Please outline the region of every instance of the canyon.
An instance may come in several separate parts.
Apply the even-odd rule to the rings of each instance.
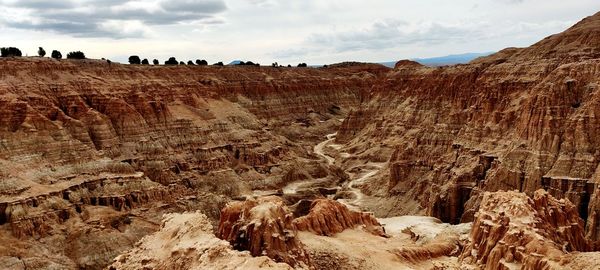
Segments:
[[[600,269],[597,262],[600,236],[600,143],[598,139],[600,106],[600,12],[527,48],[509,48],[466,64],[430,68],[409,60],[399,61],[393,69],[381,65],[349,62],[317,68],[298,68],[242,66],[146,66],[124,65],[97,60],[58,60],[32,57],[0,59],[0,267],[4,269],[503,269]]]

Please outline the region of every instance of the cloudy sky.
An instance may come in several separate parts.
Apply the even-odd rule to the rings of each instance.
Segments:
[[[374,62],[391,61],[408,58],[429,57],[469,52],[489,52],[512,46],[521,47],[530,45],[548,35],[562,31],[583,18],[600,11],[600,0],[338,0],[65,0],[0,0],[0,46],[15,46],[21,48],[24,54],[35,54],[39,45],[49,51],[56,48],[64,52],[81,49],[91,58],[105,58],[125,62],[129,55],[136,54],[144,58],[164,60],[170,56],[176,56],[179,60],[206,59],[211,63],[221,61],[227,63],[235,59],[248,60],[268,64],[276,61],[282,64],[305,62],[312,64],[324,64],[350,60]]]

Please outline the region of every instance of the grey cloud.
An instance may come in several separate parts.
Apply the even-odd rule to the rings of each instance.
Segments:
[[[162,1],[161,4],[164,10],[172,12],[180,12],[201,13],[208,14],[221,12],[226,10],[226,6],[224,2],[220,0],[184,0],[182,1]]]
[[[75,3],[72,1],[59,1],[37,0],[20,0],[18,1],[0,1],[0,4],[3,4],[7,6],[24,8],[39,9],[43,10],[52,9],[66,9],[75,7]]]
[[[215,15],[227,9],[224,0],[213,0],[161,1],[152,8],[145,8],[143,4],[153,5],[157,3],[134,0],[82,1],[75,2],[71,1],[60,2],[56,1],[32,0],[21,0],[9,2],[0,0],[0,7],[25,9],[32,18],[19,21],[10,21],[4,20],[4,24],[13,28],[55,32],[75,36],[123,38],[130,37],[143,37],[143,32],[139,31],[119,32],[117,28],[107,32],[101,25],[112,20],[121,22],[134,21],[141,22],[141,26],[160,25],[170,25],[187,22],[214,24],[223,20],[216,19]],[[138,4],[124,8],[129,3]]]
[[[342,32],[326,33],[319,33],[311,35],[307,38],[306,43],[321,47],[333,48],[337,52],[366,49],[385,49],[397,47],[398,45],[417,44],[437,44],[450,41],[462,40],[466,40],[471,36],[475,35],[476,31],[467,26],[448,26],[437,23],[432,23],[420,25],[410,25],[405,22],[397,20],[388,20],[375,23],[363,30]]]

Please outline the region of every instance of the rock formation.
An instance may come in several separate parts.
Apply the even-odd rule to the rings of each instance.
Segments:
[[[325,199],[317,199],[311,203],[310,210],[306,215],[296,218],[293,222],[297,229],[301,231],[309,231],[318,235],[332,236],[347,229],[353,229],[359,226],[375,235],[382,236],[386,236],[381,225],[374,217],[371,213],[355,212],[350,210],[344,205],[336,201]]]
[[[207,217],[195,211],[195,213],[171,214],[165,216],[160,229],[157,233],[146,237],[136,244],[135,248],[117,257],[108,269],[115,270],[160,269],[292,269],[289,265],[277,263],[264,256],[253,257],[246,252],[241,252],[233,250],[229,243],[215,237],[212,231],[212,227]]]
[[[284,262],[293,266],[310,266],[310,261],[303,245],[297,238],[297,231],[292,221],[293,216],[279,197],[267,197],[256,200],[250,200],[242,202],[234,202],[229,204],[222,211],[217,237],[230,242],[236,250],[245,250],[250,252],[254,256],[265,255],[279,262]]]
[[[263,197],[240,202],[233,202],[229,204],[222,210],[218,233],[219,238],[229,241],[236,250],[247,250],[254,256],[265,255],[279,262],[284,262],[296,267],[312,267],[312,264],[303,244],[297,237],[298,231],[306,231],[319,235],[332,236],[345,230],[359,228],[378,236],[385,236],[382,227],[372,214],[355,212],[350,210],[344,205],[336,201],[325,199],[318,199],[311,203],[307,213],[294,219],[294,215],[279,197]]]
[[[4,242],[21,242],[40,247],[39,253],[26,248],[9,251],[0,250],[0,254],[31,268],[53,267],[47,257],[61,257],[53,262],[61,268],[76,268],[101,269],[111,257],[129,247],[147,233],[156,229],[163,213],[202,209],[217,225],[220,210],[227,201],[258,189],[278,189],[285,185],[284,175],[289,167],[315,163],[319,159],[303,149],[328,131],[337,127],[348,110],[357,104],[365,91],[388,69],[382,66],[365,64],[321,69],[213,67],[147,67],[113,64],[92,60],[73,61],[32,58],[1,58],[0,63],[0,210],[0,229],[12,236]],[[97,239],[119,238],[121,247],[110,247],[106,242],[106,249],[62,248],[66,241],[87,242],[91,233],[98,234]],[[98,222],[114,210],[135,221],[113,226]],[[325,168],[318,176],[334,183],[342,176]],[[80,259],[81,253],[87,253],[88,259]]]
[[[371,235],[384,235],[372,215],[350,211],[338,203],[321,199],[325,197],[342,198],[365,194],[352,202],[363,203],[358,207],[386,217],[404,214],[427,214],[450,224],[474,221],[473,245],[468,248],[478,254],[463,254],[463,261],[488,267],[488,261],[504,263],[508,260],[532,267],[550,266],[576,256],[564,252],[593,250],[600,237],[600,188],[599,122],[600,12],[527,48],[509,48],[464,65],[431,68],[409,61],[400,61],[392,70],[376,64],[344,63],[323,68],[308,68],[161,66],[129,66],[93,60],[57,60],[25,57],[0,59],[0,243],[20,243],[13,248],[0,248],[0,263],[28,268],[99,269],[105,267],[109,260],[158,228],[163,213],[202,210],[215,225],[221,219],[220,236],[234,243],[234,247],[296,266],[312,264],[296,235],[311,231],[310,236],[335,242],[344,233],[363,226]],[[382,253],[383,257],[406,258],[448,255],[456,240],[439,245],[419,246]],[[504,202],[488,193],[513,189],[532,197],[531,201],[515,192],[513,197],[527,205],[503,216],[485,207],[492,202]],[[225,203],[263,193],[280,195],[289,203],[318,199],[293,213],[279,200],[234,202],[219,216]],[[326,160],[312,148],[335,131],[336,158]],[[289,184],[309,180],[314,187],[300,192]],[[514,220],[510,215],[535,219],[536,225]],[[526,228],[521,236],[510,231],[522,222]],[[351,175],[361,175],[361,181],[348,183]],[[533,253],[523,255],[519,245]],[[564,201],[551,199],[538,189]],[[534,241],[528,236],[542,237],[544,241]],[[377,168],[363,172],[375,162]]]
[[[353,109],[340,128],[336,141],[344,145],[343,151],[360,160],[372,160],[379,153],[387,153],[386,175],[363,187],[364,192],[377,195],[401,206],[387,215],[414,213],[427,214],[438,217],[445,222],[455,223],[472,220],[484,191],[517,190],[532,195],[538,189],[545,189],[558,198],[567,198],[574,203],[581,217],[585,220],[586,235],[598,241],[598,194],[597,182],[600,161],[597,156],[598,136],[597,102],[600,32],[600,13],[583,20],[564,32],[549,37],[527,48],[510,48],[468,64],[443,67],[424,67],[402,61],[368,92],[369,98],[358,107]]]
[[[497,192],[484,194],[471,231],[470,242],[462,252],[461,260],[466,263],[480,264],[483,269],[509,269],[515,265],[520,266],[524,269],[553,269],[558,268],[563,257],[567,252],[582,251],[590,251],[592,246],[590,242],[585,237],[583,222],[573,204],[565,200],[557,200],[543,190],[539,190],[534,193],[533,198],[527,197],[524,193],[512,192]]]

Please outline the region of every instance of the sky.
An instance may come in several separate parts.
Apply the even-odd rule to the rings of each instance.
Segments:
[[[165,60],[172,56],[180,60],[206,59],[210,63],[221,61],[225,63],[235,60],[251,61],[269,65],[274,62],[293,65],[303,62],[313,65],[347,61],[386,62],[402,59],[424,58],[471,52],[488,52],[510,47],[526,47],[549,35],[563,31],[585,17],[600,11],[600,0],[338,0],[59,0],[0,0],[0,47],[14,46],[20,48],[24,54],[35,55],[40,45],[49,53],[56,48],[65,55],[70,51],[81,50],[90,58],[105,58],[125,63],[130,55],[138,55],[142,58]]]

